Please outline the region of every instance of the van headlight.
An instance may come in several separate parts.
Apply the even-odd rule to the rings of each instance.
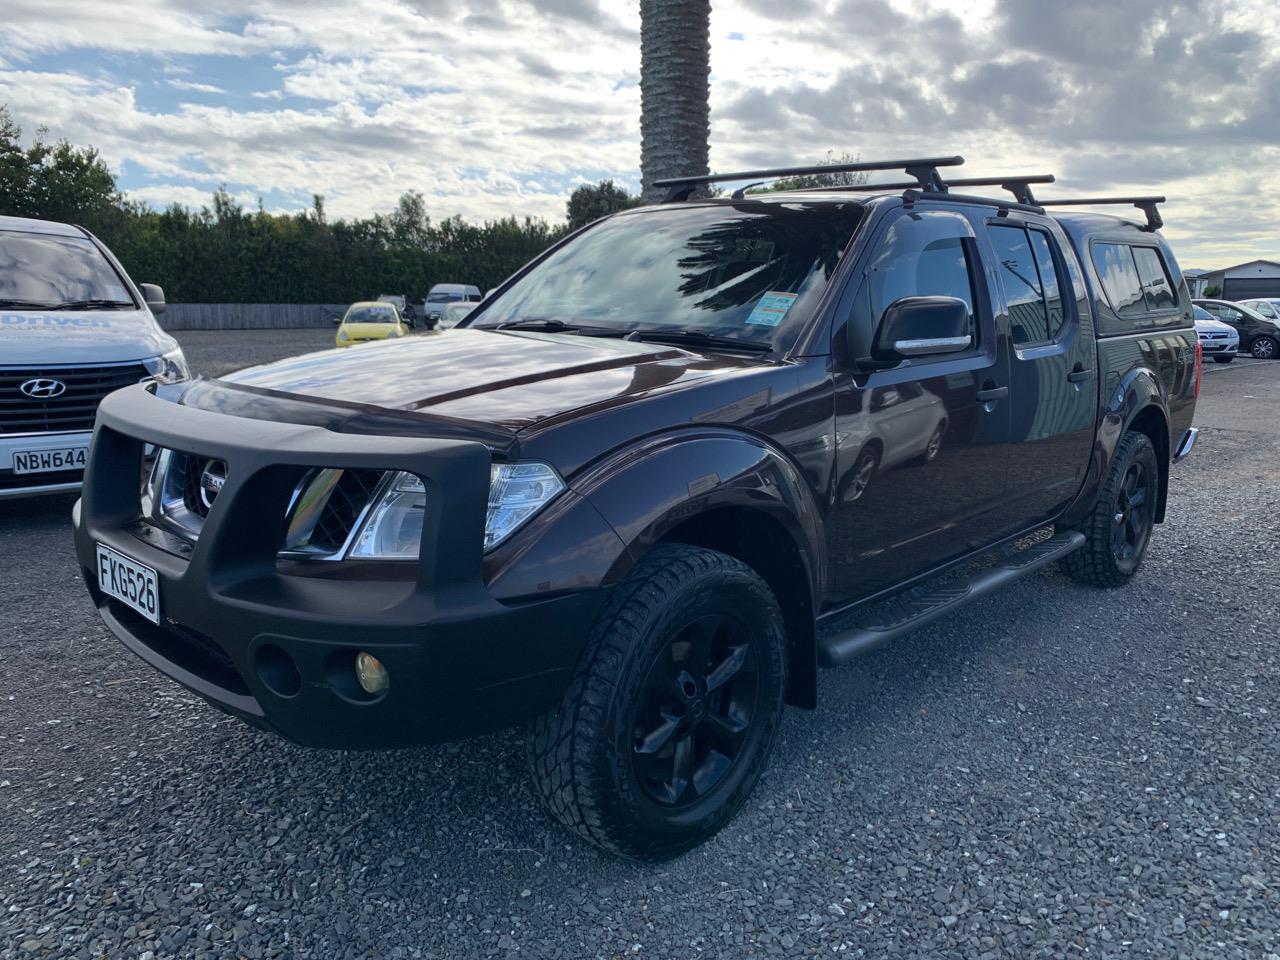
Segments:
[[[144,359],[142,362],[149,375],[150,379],[163,383],[171,383],[190,379],[190,371],[181,348],[177,348],[160,356]]]
[[[387,559],[410,560],[418,558],[422,534],[427,492],[421,479],[410,473],[398,472],[393,474],[375,505],[369,512],[349,554],[350,559]],[[544,463],[492,463],[483,545],[485,551],[497,546],[565,489],[565,485],[553,468]]]

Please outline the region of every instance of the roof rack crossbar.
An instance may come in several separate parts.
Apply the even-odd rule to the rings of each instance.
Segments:
[[[818,165],[670,178],[654,181],[654,186],[669,189],[663,203],[680,202],[688,199],[698,187],[715,183],[742,181],[767,181],[796,176],[891,170],[902,170],[915,179],[914,187],[935,192],[945,192],[945,185],[936,168],[962,165],[964,161],[963,156],[952,156]]]
[[[954,187],[997,186],[1011,193],[1017,202],[1029,206],[1039,205],[1030,189],[1030,184],[1054,183],[1056,178],[1051,174],[1032,175],[974,178],[945,179],[944,184],[945,191]],[[921,189],[919,182],[902,181],[886,183],[823,187],[815,189],[825,191],[847,191],[862,192],[893,191],[905,189]]]
[[[1039,201],[1040,206],[1084,206],[1129,204],[1145,213],[1147,223],[1142,229],[1149,232],[1153,232],[1162,228],[1164,223],[1156,205],[1167,201],[1165,196],[1138,196],[1134,197],[1090,198],[1073,198],[1046,200]]]

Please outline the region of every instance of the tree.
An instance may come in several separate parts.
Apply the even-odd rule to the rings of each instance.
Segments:
[[[703,175],[709,171],[710,0],[641,0],[641,162],[642,202],[651,203],[660,200],[663,192],[652,185],[656,180],[683,175]]]
[[[1202,296],[1207,299],[1211,299],[1220,298],[1222,293],[1221,287],[1214,285],[1206,286]]]
[[[94,148],[76,148],[63,139],[51,145],[45,140],[46,131],[41,127],[30,147],[23,149],[21,145],[22,130],[13,120],[6,107],[0,104],[0,213],[82,223],[92,229],[115,218],[121,199],[114,176]]]
[[[821,173],[784,178],[773,182],[768,189],[773,190],[796,190],[859,185],[868,182],[868,175],[866,171]],[[828,150],[826,158],[818,163],[821,167],[857,163],[860,159],[860,155],[851,155],[846,152],[836,159],[833,151]]]
[[[594,185],[585,184],[578,187],[573,191],[567,203],[567,216],[569,230],[575,230],[607,215],[634,207],[640,202],[638,198],[628,193],[622,188],[617,186],[611,178]]]

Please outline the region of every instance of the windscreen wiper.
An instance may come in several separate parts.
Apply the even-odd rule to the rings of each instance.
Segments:
[[[99,298],[91,298],[82,300],[66,301],[46,306],[51,310],[82,310],[103,309],[134,308],[135,304],[130,301],[123,301]]]
[[[31,309],[53,309],[56,305],[48,302],[34,301],[18,299],[9,299],[0,299],[0,307]]]
[[[757,353],[769,353],[774,348],[768,343],[731,337],[719,336],[694,329],[660,329],[639,329],[628,332],[637,340],[659,342],[686,343],[729,350],[738,350]]]

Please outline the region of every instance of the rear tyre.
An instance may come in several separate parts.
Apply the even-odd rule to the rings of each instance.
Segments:
[[[1111,587],[1123,585],[1136,573],[1145,555],[1153,527],[1159,488],[1159,469],[1155,451],[1150,440],[1144,433],[1128,432],[1121,440],[1107,478],[1092,511],[1080,528],[1087,538],[1085,546],[1062,559],[1061,566],[1074,579],[1094,586]]]
[[[785,634],[781,612],[772,592],[755,571],[728,555],[683,544],[657,545],[619,586],[600,616],[561,704],[534,722],[527,738],[528,756],[538,793],[553,816],[583,839],[610,852],[635,860],[660,860],[680,854],[712,836],[736,814],[763,771],[780,720],[786,682]]]
[[[1214,356],[1214,361],[1220,364],[1229,364],[1235,359],[1234,355],[1230,356]]]
[[[1269,336],[1260,336],[1254,340],[1251,346],[1251,353],[1254,358],[1264,360],[1275,359],[1280,352],[1280,343],[1275,339]]]

